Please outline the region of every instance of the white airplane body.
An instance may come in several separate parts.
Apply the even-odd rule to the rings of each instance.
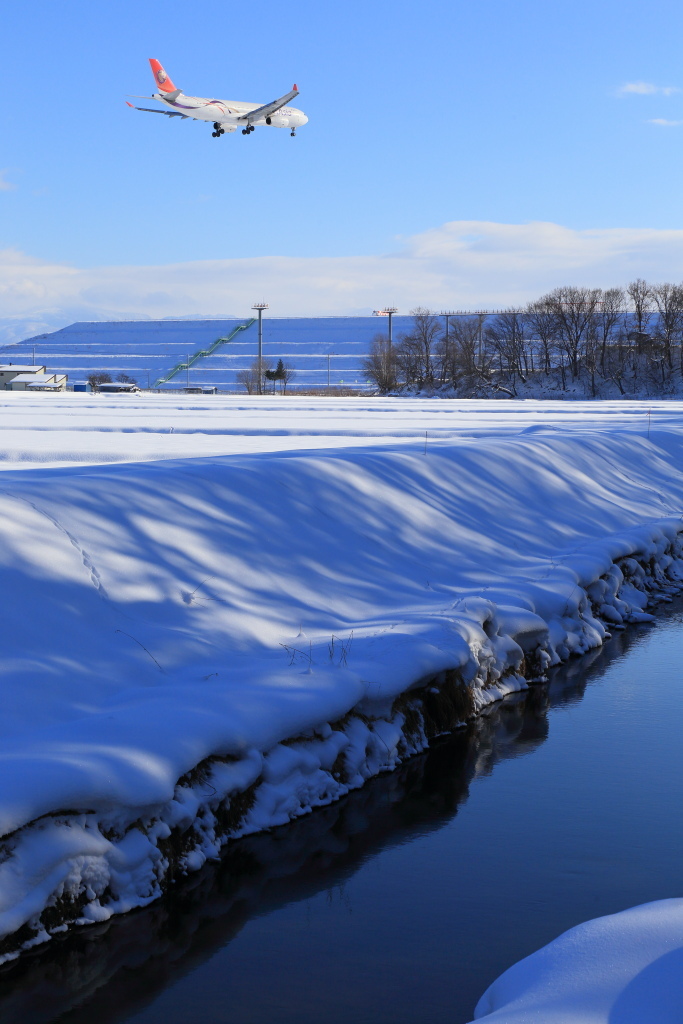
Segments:
[[[156,59],[150,59],[150,65],[159,91],[148,98],[162,102],[167,109],[143,108],[127,103],[134,109],[162,114],[171,117],[189,118],[213,123],[213,137],[219,137],[226,132],[231,133],[241,128],[244,135],[251,133],[258,125],[290,128],[290,134],[294,136],[297,128],[308,122],[308,117],[299,109],[287,105],[299,94],[296,84],[288,94],[265,105],[188,96],[175,87],[162,66]]]

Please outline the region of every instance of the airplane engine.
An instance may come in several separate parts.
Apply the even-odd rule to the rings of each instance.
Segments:
[[[266,119],[267,124],[278,127],[288,127],[290,123],[289,118],[283,115],[276,114],[272,115]]]

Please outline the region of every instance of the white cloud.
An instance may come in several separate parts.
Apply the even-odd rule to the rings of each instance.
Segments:
[[[617,90],[617,96],[636,95],[661,95],[668,96],[681,91],[679,87],[669,86],[658,86],[652,83],[638,81],[636,82],[626,83]]]
[[[654,119],[651,119],[647,122],[655,125],[668,127],[679,126],[683,124],[683,120],[670,120],[662,118],[658,118]]]
[[[41,261],[14,251],[0,252],[0,317],[36,317],[36,311],[49,311],[53,321],[61,309],[68,318],[77,309],[79,318],[143,316],[160,317],[224,312],[246,316],[254,300],[266,297],[272,316],[350,314],[368,311],[391,302],[405,311],[418,304],[436,308],[498,307],[521,304],[558,285],[571,284],[608,287],[640,276],[655,281],[683,281],[683,229],[637,229],[625,228],[576,230],[551,223],[537,222],[521,225],[476,221],[455,221],[404,240],[398,251],[372,256],[315,258],[278,256],[204,261],[156,266],[120,266],[83,269]]]
[[[5,170],[0,170],[0,191],[10,191],[15,189],[16,185],[6,180],[5,176],[8,172]]]

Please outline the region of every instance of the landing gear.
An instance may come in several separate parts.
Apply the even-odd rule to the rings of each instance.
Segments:
[[[219,137],[223,134],[225,133],[225,129],[221,128],[220,125],[215,125],[216,129],[213,133],[212,131],[212,137],[218,138]]]
[[[295,137],[296,133],[295,129],[292,129],[291,134],[290,132],[291,137]]]
[[[245,135],[249,134],[255,130],[255,126],[253,125],[247,125],[246,129],[242,129],[242,134]]]

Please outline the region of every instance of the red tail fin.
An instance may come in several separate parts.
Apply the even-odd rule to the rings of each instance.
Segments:
[[[161,92],[169,93],[178,91],[174,84],[168,76],[160,62],[154,58],[150,58],[149,61],[157,86]]]

